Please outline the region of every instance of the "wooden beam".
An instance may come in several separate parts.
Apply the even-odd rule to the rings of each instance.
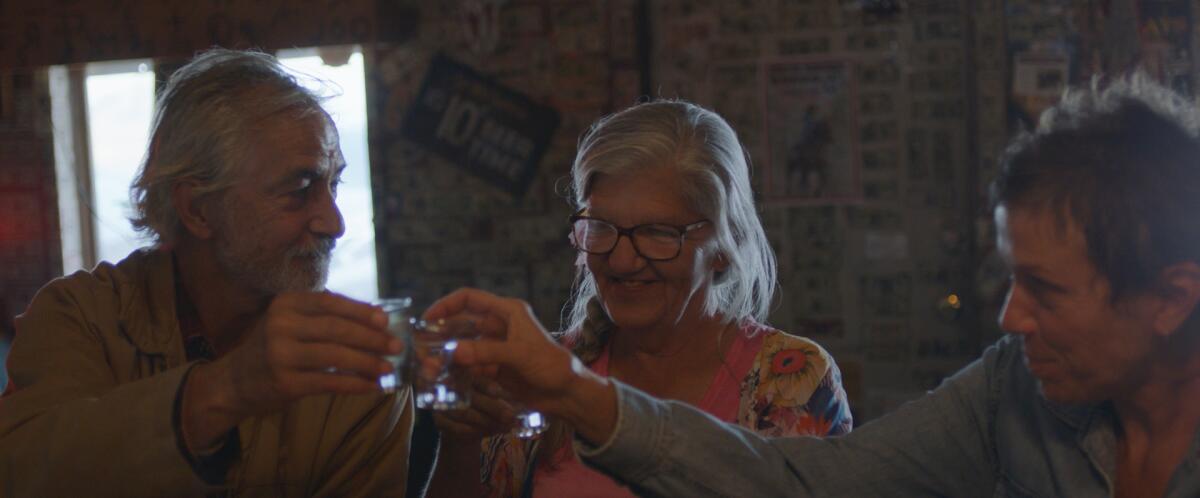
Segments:
[[[416,27],[416,11],[401,0],[269,0],[250,2],[219,0],[188,2],[171,2],[147,0],[114,0],[95,2],[50,0],[41,2],[0,2],[0,68],[29,67],[109,60],[155,57],[189,57],[197,51],[211,47],[277,49],[281,48],[404,41]]]

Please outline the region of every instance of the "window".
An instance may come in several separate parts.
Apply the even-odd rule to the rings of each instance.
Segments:
[[[86,71],[86,111],[93,197],[96,254],[98,259],[116,263],[135,249],[146,245],[150,242],[135,232],[129,222],[132,212],[129,188],[147,149],[149,129],[154,108],[154,74],[148,60],[88,64]]]
[[[83,69],[56,67],[51,70],[52,104],[54,115],[65,273],[90,267],[102,259],[115,263],[137,248],[150,243],[133,230],[129,220],[133,213],[128,189],[145,154],[153,111],[154,77],[150,60],[89,63]],[[346,232],[334,250],[328,288],[360,300],[374,300],[378,293],[366,126],[365,82],[362,53],[355,46],[326,49],[303,49],[280,52],[281,62],[307,87],[330,98],[322,104],[339,129],[343,153],[348,163],[339,192],[338,204],[346,221]],[[337,67],[324,64],[328,59],[339,59]]]

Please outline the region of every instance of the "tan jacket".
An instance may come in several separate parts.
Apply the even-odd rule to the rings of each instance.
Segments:
[[[91,272],[81,272],[46,284],[16,323],[17,334],[7,363],[11,385],[0,401],[0,496],[189,496],[222,491],[205,485],[190,467],[178,445],[172,416],[175,401],[188,368],[176,315],[174,274],[169,251],[142,249],[115,266],[104,262]],[[281,413],[245,420],[238,428],[242,451],[227,476],[225,489],[233,496],[403,496],[405,487],[413,413],[408,390],[397,395],[315,396],[300,400]]]

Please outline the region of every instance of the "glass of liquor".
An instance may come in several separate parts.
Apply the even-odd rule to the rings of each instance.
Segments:
[[[409,329],[411,324],[409,313],[411,298],[385,298],[375,302],[386,314],[388,321],[387,329],[389,334],[401,340],[404,345],[404,351],[398,354],[385,356],[384,359],[393,365],[392,371],[381,376],[378,381],[381,389],[385,392],[395,392],[405,380],[404,372],[408,366],[412,345],[412,335]]]
[[[544,415],[535,410],[521,409],[516,416],[517,422],[516,426],[512,429],[512,434],[517,437],[523,439],[531,439],[539,436],[546,431],[549,426],[549,422]]]
[[[453,365],[453,355],[459,340],[477,338],[479,333],[472,320],[460,317],[427,321],[414,318],[409,320],[412,340],[412,364],[411,368],[415,403],[418,408],[434,410],[455,410],[469,407],[471,383],[468,374]]]

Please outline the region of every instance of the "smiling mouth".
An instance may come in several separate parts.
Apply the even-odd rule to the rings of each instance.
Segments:
[[[626,279],[614,277],[609,277],[610,282],[618,286],[626,289],[635,290],[643,288],[655,282],[652,280]]]

